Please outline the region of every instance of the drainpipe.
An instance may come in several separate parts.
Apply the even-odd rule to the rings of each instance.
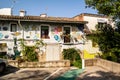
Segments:
[[[23,32],[22,37],[24,41],[24,29],[20,22],[20,20],[18,20],[18,23],[19,25],[22,29],[22,34]]]

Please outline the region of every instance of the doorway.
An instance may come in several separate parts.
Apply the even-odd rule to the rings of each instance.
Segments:
[[[53,61],[60,60],[60,44],[50,43],[52,44],[47,44],[46,49],[46,61]]]

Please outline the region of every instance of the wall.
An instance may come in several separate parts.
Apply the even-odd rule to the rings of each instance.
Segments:
[[[98,46],[97,47],[93,47],[92,45],[92,41],[91,40],[87,40],[85,43],[84,47],[83,45],[84,51],[85,56],[84,54],[85,58],[85,59],[89,59],[93,58],[97,55],[99,55],[96,53],[101,53],[101,52]]]
[[[12,15],[12,9],[10,8],[1,8],[0,11],[0,15]]]
[[[78,15],[74,17],[73,18],[80,21],[84,21],[84,14],[80,14],[82,15]]]
[[[107,22],[107,23],[112,25],[114,28],[115,24],[114,26],[115,22],[111,21],[113,20],[109,18],[109,17],[97,14],[94,14],[84,13],[79,15],[78,15],[74,17],[73,18],[80,21],[87,21],[89,22],[85,25],[87,26],[89,30],[96,30],[95,27],[99,20],[99,22],[106,22]]]
[[[91,30],[96,30],[95,26],[98,24],[98,20],[102,20],[107,22],[108,24],[108,19],[106,18],[95,17],[89,16],[84,16],[84,21],[88,21],[88,24],[86,24],[90,31]]]
[[[70,27],[71,43],[76,44],[78,45],[67,45],[67,49],[68,48],[70,47],[74,47],[74,46],[79,49],[81,49],[81,44],[78,43],[83,43],[83,39],[82,37],[83,33],[81,29],[83,29],[84,25],[70,24],[55,24],[57,23],[53,24],[52,23],[50,24],[46,23],[42,24],[44,23],[34,22],[24,22],[20,21],[22,22],[12,21],[1,21],[0,26],[1,29],[0,32],[2,35],[2,37],[0,39],[0,43],[7,43],[7,53],[11,55],[14,54],[14,49],[13,51],[14,43],[14,39],[16,36],[17,40],[22,39],[23,39],[23,36],[26,41],[23,41],[29,46],[33,46],[36,40],[41,40],[41,30],[41,26],[49,26],[49,38],[45,39],[42,39],[45,42],[43,43],[48,43],[49,45],[49,43],[54,45],[54,43],[57,44],[55,43],[62,45],[60,48],[55,46],[49,46],[49,48],[47,47],[48,50],[43,49],[44,50],[42,50],[45,55],[44,56],[40,56],[40,58],[43,57],[44,59],[43,58],[44,62],[46,59],[47,61],[52,60],[61,60],[62,56],[61,54],[62,50],[60,49],[66,48],[66,45],[64,45],[63,44],[64,42],[64,41],[61,37],[61,36],[64,32],[63,27]],[[10,25],[12,24],[17,24],[17,32],[11,32],[10,29]],[[20,41],[17,41],[17,46],[19,51],[21,50],[20,47]],[[3,30],[3,27],[7,27],[7,30]],[[58,36],[58,39],[55,39],[55,36]],[[75,42],[75,37],[78,40],[76,41]],[[6,39],[5,36],[8,36]],[[42,55],[41,52],[40,54]],[[56,56],[58,57],[55,57]]]
[[[14,60],[10,60],[8,61],[9,65],[16,67],[23,68],[45,68],[58,67],[70,67],[70,61],[68,60],[54,61],[49,61],[35,62],[23,62],[19,63],[18,61]]]
[[[99,66],[110,71],[115,73],[119,73],[120,75],[120,63],[117,63],[110,61],[102,59],[87,59],[86,61],[85,59],[85,64],[86,68],[88,66]]]

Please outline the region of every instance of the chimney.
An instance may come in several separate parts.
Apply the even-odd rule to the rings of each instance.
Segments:
[[[25,16],[26,15],[26,11],[24,10],[20,10],[20,16]]]
[[[0,15],[12,15],[12,9],[10,8],[0,8]]]
[[[47,17],[47,14],[40,14],[40,17]]]

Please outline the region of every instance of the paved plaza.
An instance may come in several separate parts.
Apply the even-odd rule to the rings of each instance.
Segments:
[[[103,68],[96,66],[92,66],[90,67],[86,67],[83,73],[78,76],[76,80],[120,80],[120,74],[113,73]],[[109,67],[109,66],[108,65],[108,67]]]
[[[90,67],[86,67],[84,71],[83,69],[83,71],[79,69],[77,71],[76,68],[71,67],[69,68],[62,68],[64,67],[58,68],[19,68],[21,69],[14,67],[8,67],[6,71],[6,72],[1,75],[0,76],[0,80],[74,80],[72,79],[79,80],[120,80],[120,75],[118,74],[113,73],[100,67],[94,66]]]
[[[6,72],[1,75],[0,76],[0,80],[54,80],[54,79],[62,74],[68,70],[70,68],[21,68],[21,69],[13,67],[8,67],[10,68],[7,68]]]

